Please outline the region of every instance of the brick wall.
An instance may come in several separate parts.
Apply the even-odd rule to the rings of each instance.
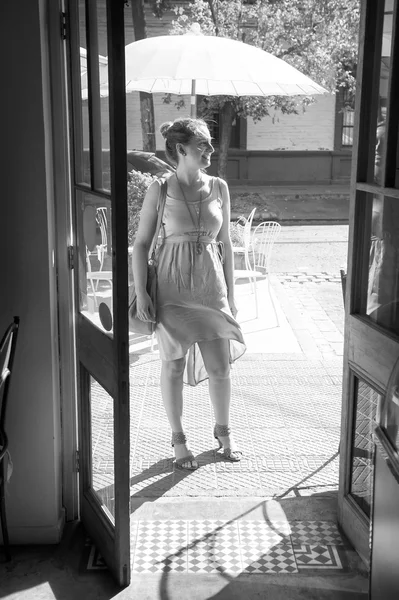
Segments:
[[[248,119],[247,132],[247,150],[289,150],[293,151],[310,150],[334,150],[335,99],[335,95],[316,96],[316,102],[308,107],[305,112],[298,115],[285,115],[277,112],[255,124],[252,119]]]
[[[256,124],[250,118],[247,122],[247,150],[262,151],[282,150],[286,151],[323,150],[334,150],[335,96],[331,95],[317,97],[316,102],[307,109],[305,113],[297,115],[283,115],[278,112]],[[128,149],[142,149],[142,139],[138,93],[127,94],[127,143]],[[186,100],[186,108],[179,110],[175,108],[174,102],[181,97],[176,96],[172,97],[172,103],[168,105],[162,103],[163,94],[154,94],[154,101],[156,130],[162,122],[190,114],[189,96]],[[148,4],[145,5],[148,37],[159,35],[167,35],[170,31],[172,22],[176,17],[175,12],[167,10],[161,20],[153,15]],[[105,22],[105,0],[99,0],[97,5],[99,24],[99,52],[107,56]],[[103,149],[108,147],[109,140],[107,111],[108,107],[108,100],[104,98],[102,104]],[[125,6],[125,27],[126,43],[132,42],[134,38],[131,20],[131,6]],[[84,113],[84,146],[88,147],[87,115]],[[162,137],[157,130],[157,150],[163,150],[164,146]],[[186,4],[186,0],[177,0],[176,4]],[[83,8],[84,0],[78,0]],[[82,30],[82,40],[86,39]]]
[[[297,115],[283,115],[279,113],[270,116],[255,124],[250,118],[247,122],[247,150],[283,150],[292,151],[315,150],[334,150],[335,99],[335,95],[319,96],[315,103],[307,108],[305,113]],[[185,97],[186,108],[178,110],[174,104],[180,97],[172,95],[172,101],[169,105],[162,102],[163,94],[155,94],[154,98],[157,150],[164,150],[163,139],[159,132],[159,126],[165,121],[189,115],[190,110],[189,97]],[[142,137],[140,117],[139,94],[134,92],[127,95],[127,143],[128,149],[142,150]],[[102,119],[103,147],[108,149],[109,137],[107,112],[108,108],[108,98],[102,98]],[[85,105],[83,112],[84,132],[84,146],[88,147],[88,139],[87,114]]]
[[[297,115],[283,115],[279,113],[270,116],[255,124],[250,118],[247,122],[247,150],[286,150],[290,151],[315,150],[334,150],[335,95],[319,96],[315,103],[307,108],[305,113]],[[186,107],[179,110],[174,105],[179,96],[172,96],[172,101],[169,105],[162,102],[163,94],[155,94],[154,98],[157,150],[164,150],[164,143],[158,127],[165,121],[189,115],[190,108],[189,97],[185,97]],[[127,95],[127,143],[128,149],[142,149],[142,137],[140,117],[139,94],[135,92]],[[102,99],[104,142],[108,135],[107,128],[106,112],[108,108],[108,102],[106,98]]]
[[[165,104],[161,101],[165,94],[154,94],[153,98],[154,104],[156,131],[156,138],[157,150],[164,150],[164,141],[159,131],[159,127],[163,122],[186,116],[190,114],[190,96],[184,97],[186,102],[186,108],[178,110],[175,106],[175,102],[183,97],[173,95],[171,104]],[[139,96],[139,92],[133,92],[126,95],[127,109],[127,148],[130,150],[142,150],[142,135]],[[101,119],[102,145],[104,150],[109,149],[109,134],[108,97],[101,98]],[[87,101],[84,101],[82,108],[83,140],[84,149],[89,147],[89,131]]]
[[[190,112],[190,97],[172,96],[172,102],[168,104],[163,103],[162,99],[165,94],[154,94],[153,97],[155,117],[156,135],[156,144],[157,150],[164,150],[164,141],[159,131],[160,125],[166,121],[171,121],[177,118],[182,117],[189,116]],[[134,92],[127,95],[127,146],[129,150],[142,150],[142,135],[140,117],[139,92]],[[186,103],[186,107],[179,110],[175,106],[175,102],[180,99],[184,98]]]

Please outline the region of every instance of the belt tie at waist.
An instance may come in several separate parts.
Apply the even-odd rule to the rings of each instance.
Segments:
[[[199,242],[207,245],[210,244],[215,246],[218,252],[221,262],[224,263],[224,257],[225,259],[224,250],[224,246],[223,242],[215,240],[216,239],[209,236],[202,236],[199,238]],[[182,243],[186,242],[192,244],[196,244],[198,239],[193,239],[193,236],[184,234],[182,235],[172,235],[167,237],[162,240],[162,244]]]

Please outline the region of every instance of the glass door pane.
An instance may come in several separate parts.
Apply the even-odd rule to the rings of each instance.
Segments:
[[[376,425],[381,401],[381,396],[362,380],[355,378],[355,392],[356,398],[354,422],[354,427],[352,439],[352,461],[350,491],[352,497],[361,509],[370,517],[371,500],[373,491],[373,475],[374,453],[373,433]]]
[[[76,190],[76,214],[78,235],[79,303],[79,308],[82,314],[103,331],[112,332],[113,325],[112,242],[112,208],[111,199]]]
[[[398,227],[399,219],[399,199],[387,197],[380,195],[374,195],[372,207],[372,230],[370,251],[367,308],[367,313],[370,319],[388,331],[399,334],[399,235]]]
[[[376,132],[375,157],[375,165],[374,176],[376,183],[383,186],[384,182],[383,171],[385,163],[386,141],[386,131],[387,103],[391,64],[392,44],[393,22],[393,10],[394,0],[385,0],[384,7],[383,28],[380,67],[377,115]]]
[[[93,490],[101,503],[102,509],[112,524],[115,524],[115,478],[114,459],[114,420],[113,399],[95,379],[91,376],[90,381],[90,398],[91,442],[92,486]]]
[[[85,184],[90,185],[91,178],[90,132],[89,127],[87,94],[88,80],[87,45],[86,13],[84,3],[79,2],[77,9],[77,14],[74,15],[76,21],[72,24],[71,33],[71,40],[75,46],[75,51],[70,53],[70,83],[74,87],[72,117],[74,133],[73,139],[74,151],[74,178],[76,183]]]

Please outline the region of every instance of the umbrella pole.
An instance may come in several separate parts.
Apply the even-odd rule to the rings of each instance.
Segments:
[[[190,108],[190,115],[192,118],[196,118],[197,114],[196,97],[196,81],[192,79],[191,85],[191,89]]]

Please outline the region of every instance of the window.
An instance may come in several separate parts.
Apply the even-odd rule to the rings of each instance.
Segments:
[[[212,138],[213,138],[212,144],[217,150],[220,144],[220,112],[214,112],[210,114],[206,110],[206,97],[197,96],[198,116],[206,121]],[[243,133],[242,132],[242,121],[239,117],[235,117],[233,121],[231,135],[230,148],[239,148],[243,147],[242,142]]]
[[[353,143],[354,121],[354,95],[347,90],[339,87],[336,92],[335,123],[334,148],[339,151],[344,150],[352,150]]]
[[[342,98],[342,120],[341,143],[342,147],[352,147],[353,143],[354,114],[353,99],[349,97],[349,94],[347,90],[341,90]]]
[[[215,148],[218,148],[220,144],[220,117],[219,113],[214,113],[211,117],[207,117],[205,120],[207,121],[210,132],[213,139],[213,144]],[[240,148],[240,118],[235,118],[233,122],[232,127],[230,145],[231,148]]]

